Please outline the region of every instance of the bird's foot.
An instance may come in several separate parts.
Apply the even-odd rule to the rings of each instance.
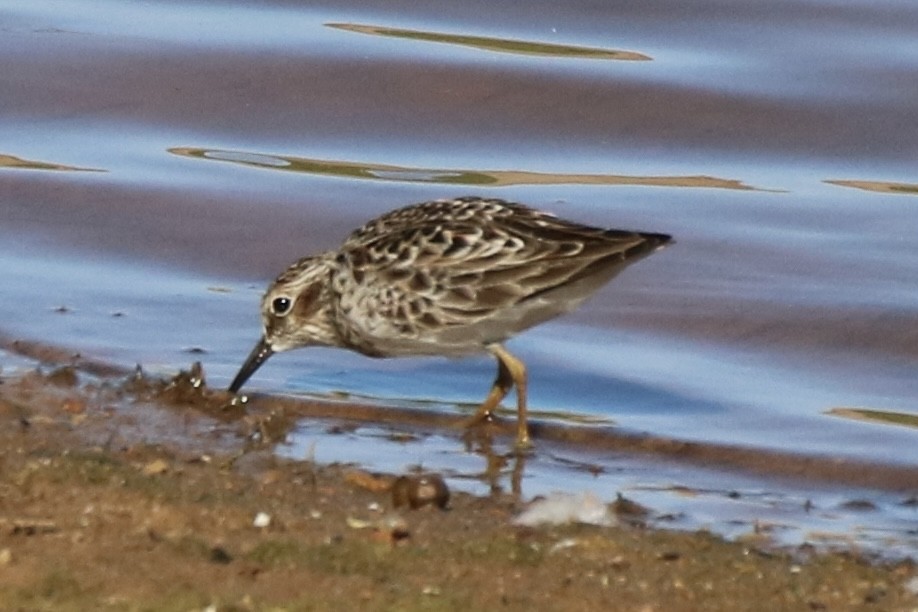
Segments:
[[[528,431],[527,433],[518,435],[514,445],[514,453],[517,455],[530,455],[534,452],[535,446],[528,434]]]

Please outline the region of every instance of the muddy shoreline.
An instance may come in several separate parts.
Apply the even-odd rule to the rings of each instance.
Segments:
[[[791,478],[816,484],[849,485],[914,495],[918,476],[918,466],[862,461],[846,457],[802,455],[748,447],[695,443],[603,426],[573,426],[552,422],[533,420],[530,428],[534,440],[542,446],[569,448],[590,452],[615,452],[649,456],[708,467],[744,472],[766,477]],[[425,431],[435,430],[462,437],[461,426],[467,417],[461,413],[447,413],[343,401],[325,402],[289,396],[255,394],[246,396],[245,409],[267,414],[281,413],[289,420],[305,418],[336,422],[368,423]],[[0,333],[0,349],[56,367],[72,367],[97,376],[130,376],[135,370],[80,355],[74,351],[33,341],[15,340]],[[505,411],[508,417],[488,425],[488,435],[505,442],[516,434],[512,411]],[[216,389],[217,403],[228,401]],[[214,411],[212,399],[203,405]],[[194,398],[186,398],[194,405]]]
[[[911,610],[918,602],[914,562],[880,562],[853,549],[840,553],[817,553],[811,546],[782,551],[770,546],[767,530],[731,543],[705,532],[685,533],[647,528],[640,508],[617,505],[614,527],[570,524],[540,527],[515,526],[512,521],[528,504],[509,490],[481,498],[454,491],[445,510],[395,508],[385,475],[370,474],[357,467],[280,459],[271,449],[303,411],[341,421],[341,405],[322,410],[265,398],[254,399],[241,413],[227,412],[225,393],[210,390],[187,371],[165,381],[33,344],[13,343],[6,347],[43,360],[40,369],[21,368],[0,378],[0,462],[4,466],[0,518],[0,594],[13,609],[203,609],[210,605],[222,610],[381,608],[417,609],[498,606],[507,609],[644,609],[768,610],[779,609],[855,609],[869,603],[885,610]],[[411,425],[399,411],[386,410],[392,424]],[[384,413],[370,407],[349,417],[374,418]],[[451,422],[425,421],[413,425],[423,428],[450,426]]]

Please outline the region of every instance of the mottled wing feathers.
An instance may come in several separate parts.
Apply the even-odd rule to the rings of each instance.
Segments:
[[[404,230],[409,230],[438,225],[451,226],[465,222],[470,222],[474,225],[479,225],[483,222],[491,222],[497,217],[508,217],[519,211],[540,214],[524,206],[495,199],[487,199],[472,197],[465,197],[452,200],[435,200],[394,210],[371,221],[351,234],[345,244],[360,243]]]
[[[463,198],[456,200],[433,201],[393,211],[356,230],[344,244],[339,257],[350,268],[355,282],[362,284],[364,291],[401,297],[398,304],[389,304],[389,316],[395,315],[408,321],[403,333],[473,324],[514,308],[526,309],[526,302],[569,287],[572,294],[551,304],[545,299],[531,306],[544,312],[532,318],[542,320],[570,309],[633,260],[654,251],[670,239],[664,235],[599,229],[568,222],[518,204],[480,198]],[[519,329],[507,329],[512,334]]]

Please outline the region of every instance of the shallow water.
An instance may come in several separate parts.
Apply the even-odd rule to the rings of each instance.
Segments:
[[[478,194],[522,201],[587,223],[673,233],[677,244],[629,269],[575,314],[528,332],[509,346],[530,365],[532,409],[554,419],[567,413],[655,436],[906,465],[917,464],[918,226],[918,6],[905,2],[792,0],[781,4],[703,1],[617,6],[613,3],[530,3],[525,14],[510,2],[418,7],[408,3],[184,2],[68,2],[0,2],[4,86],[0,99],[0,263],[0,331],[170,373],[188,362],[190,349],[203,349],[211,384],[226,384],[258,335],[257,300],[267,281],[298,256],[333,247],[354,227],[382,211],[423,199]],[[489,359],[379,361],[328,349],[278,355],[249,383],[253,389],[334,396],[343,393],[420,409],[451,410],[480,401],[494,373]],[[608,497],[620,489],[677,512],[684,499],[646,493],[674,484],[728,491],[733,475],[627,459],[622,473],[640,473],[640,484],[609,478],[575,480],[546,456],[526,468],[524,492],[591,486]],[[908,541],[909,508],[881,503],[868,519]],[[410,462],[458,464],[462,450],[430,450],[425,442]],[[743,482],[779,499],[797,499],[801,484]],[[706,511],[726,534],[737,507],[717,502]],[[359,460],[384,464],[382,442],[364,447]],[[346,460],[351,448],[330,437],[332,460]],[[871,492],[832,491],[828,496],[870,497]]]

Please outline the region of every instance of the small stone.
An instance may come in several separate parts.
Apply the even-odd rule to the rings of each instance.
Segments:
[[[270,515],[264,512],[258,512],[255,517],[253,521],[253,526],[257,528],[266,528],[270,526],[272,520]]]
[[[371,528],[375,526],[374,522],[364,520],[352,517],[348,516],[350,517],[346,517],[345,521],[348,527],[352,529],[366,529]]]
[[[390,476],[373,474],[362,470],[351,470],[346,473],[344,477],[345,481],[354,486],[376,493],[380,493],[389,490],[392,485],[392,480]]]
[[[573,538],[566,538],[557,542],[551,546],[548,552],[551,554],[558,552],[562,550],[572,548],[578,545],[579,542]]]
[[[84,413],[86,409],[86,406],[84,402],[78,398],[68,398],[63,401],[62,408],[65,412],[75,415]]]
[[[270,485],[278,482],[282,480],[283,474],[280,470],[274,469],[270,469],[262,474],[261,479],[261,484],[266,485]]]
[[[427,505],[434,505],[441,509],[445,509],[449,503],[450,491],[443,478],[438,474],[426,474],[417,476],[402,476],[397,479],[392,486],[392,497],[394,507],[398,508],[406,505],[412,509],[417,509]]]
[[[48,382],[59,387],[75,387],[79,382],[76,370],[70,366],[64,366],[54,370],[47,375]]]
[[[389,514],[380,523],[380,530],[386,534],[390,542],[395,543],[410,537],[411,532],[407,521],[402,517],[396,514]]]
[[[165,473],[169,470],[169,465],[164,459],[156,459],[144,465],[143,472],[147,476],[157,475]]]
[[[210,549],[209,558],[212,563],[224,565],[232,562],[232,556],[222,547],[216,546]]]

